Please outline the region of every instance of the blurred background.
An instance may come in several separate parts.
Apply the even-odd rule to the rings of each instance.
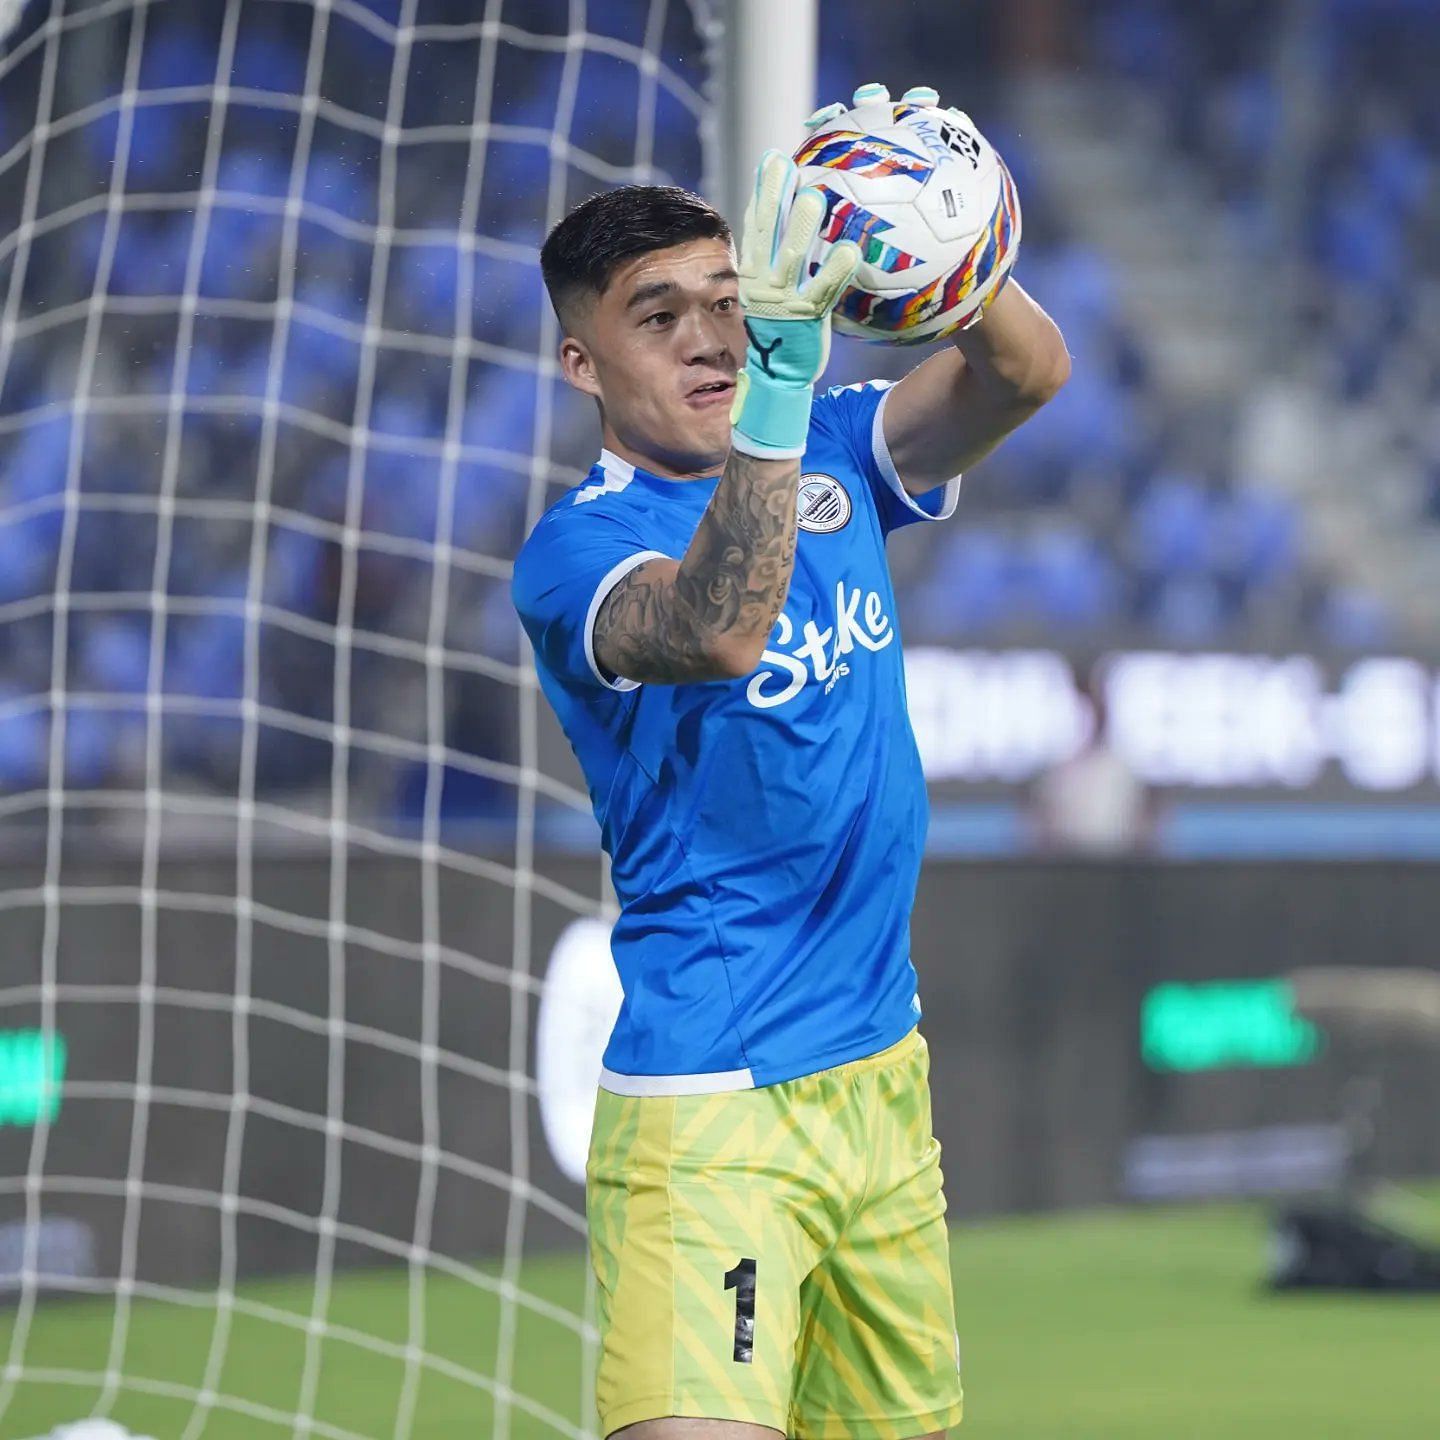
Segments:
[[[634,179],[727,193],[727,123],[760,8],[722,0],[30,0],[0,54],[0,1335],[0,1433],[24,1437],[93,1411],[187,1439],[206,1434],[591,1436],[582,1171],[598,1058],[618,1001],[607,941],[613,902],[581,778],[537,688],[508,592],[511,557],[538,516],[586,473],[599,448],[593,409],[560,383],[536,250],[550,225],[586,194]],[[890,552],[933,825],[914,931],[955,1218],[1128,1202],[1344,1192],[1440,1170],[1434,985],[1440,886],[1440,10],[1429,0],[893,0],[821,0],[813,58],[816,105],[869,82],[934,85],[992,138],[1016,177],[1026,221],[1017,277],[1060,323],[1075,361],[1067,389],[966,480],[955,520],[897,536]],[[1266,1263],[1251,1211],[1205,1211],[1166,1230],[1138,1217],[1080,1232],[988,1230],[982,1254],[957,1239],[957,1284],[1003,1309],[1016,1270],[1114,1300],[1142,1348],[1157,1295],[1188,1286],[1199,1322],[1263,1340],[1253,1388],[1228,1383],[1255,1345],[1207,1350],[1237,1411],[1187,1430],[1187,1382],[1129,1401],[1109,1356],[1065,1346],[1088,1321],[1042,1289],[989,1355],[988,1435],[1370,1435],[1305,1366],[1359,1324],[1380,1355],[1349,1399],[1399,1438],[1436,1433],[1438,1402],[1395,1380],[1437,1313],[1311,1309],[1262,1332],[1248,1303]],[[1054,1316],[1058,1395],[1088,1395],[1083,1422],[1028,1393],[1036,1308]],[[902,375],[915,354],[837,340],[831,383]],[[1156,1373],[1196,1348],[1180,1328]],[[1110,1292],[1134,1255],[1146,1279]]]

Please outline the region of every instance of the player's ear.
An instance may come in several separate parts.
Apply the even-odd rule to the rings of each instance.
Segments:
[[[562,374],[567,383],[582,393],[600,398],[600,386],[591,351],[584,341],[573,335],[567,335],[562,339],[559,350],[559,357]]]

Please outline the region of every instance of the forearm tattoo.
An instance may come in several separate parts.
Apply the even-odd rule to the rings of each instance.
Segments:
[[[593,627],[595,655],[611,672],[647,683],[676,683],[717,677],[717,656],[768,638],[785,602],[795,559],[797,462],[764,461],[733,451],[722,478],[677,572],[656,564],[642,564],[618,583],[602,604]]]

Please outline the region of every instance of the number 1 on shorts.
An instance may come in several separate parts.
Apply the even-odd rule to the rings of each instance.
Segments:
[[[737,1290],[733,1356],[734,1362],[748,1364],[753,1362],[756,1275],[757,1264],[754,1258],[742,1258],[735,1267],[724,1275],[725,1288]]]

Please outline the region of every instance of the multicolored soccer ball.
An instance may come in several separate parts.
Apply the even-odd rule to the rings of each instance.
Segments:
[[[976,321],[1008,280],[1021,239],[1021,213],[1014,183],[1001,157],[961,111],[938,109],[938,92],[921,86],[910,90],[895,104],[883,85],[871,84],[856,90],[851,109],[836,101],[806,122],[811,134],[794,153],[800,184],[820,188],[827,202],[826,216],[808,263],[813,274],[831,244],[848,239],[860,245],[863,259],[832,317],[836,332],[883,344],[921,344],[945,338]]]

